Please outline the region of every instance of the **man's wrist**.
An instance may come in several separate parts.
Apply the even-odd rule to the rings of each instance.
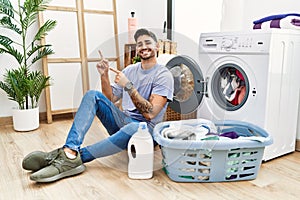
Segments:
[[[100,73],[102,72],[99,72],[100,76],[103,76],[108,75],[108,72],[103,71],[105,72]]]
[[[133,83],[129,81],[125,84],[124,89],[126,92],[127,92],[133,89]]]

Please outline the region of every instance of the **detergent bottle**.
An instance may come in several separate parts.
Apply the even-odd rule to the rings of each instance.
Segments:
[[[134,35],[137,29],[137,18],[135,16],[135,12],[131,12],[131,16],[132,17],[128,18],[128,43],[135,43]]]
[[[148,179],[152,178],[153,174],[153,167],[154,153],[153,140],[151,135],[148,130],[146,122],[140,122],[138,130],[131,138],[129,141],[128,146],[128,155],[129,159],[128,168],[128,174],[129,178],[134,179]]]

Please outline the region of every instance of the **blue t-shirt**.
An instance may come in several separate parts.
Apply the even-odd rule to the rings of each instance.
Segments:
[[[146,70],[142,69],[140,61],[139,63],[133,64],[126,67],[122,71],[125,75],[133,84],[141,96],[148,100],[151,94],[155,94],[166,97],[169,101],[173,101],[173,96],[174,84],[173,77],[170,71],[163,65],[157,64],[150,69]],[[124,91],[124,89],[115,83],[112,83],[113,94],[118,97],[122,99],[122,108],[125,113],[132,118],[141,121],[145,121],[152,127],[163,120],[163,116],[167,108],[168,102],[164,107],[161,111],[155,118],[150,121],[146,120],[141,113],[137,110],[130,97],[128,93]]]

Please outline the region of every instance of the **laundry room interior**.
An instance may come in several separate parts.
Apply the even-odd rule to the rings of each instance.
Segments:
[[[153,199],[157,198],[172,199],[296,199],[300,198],[300,97],[300,42],[300,1],[288,0],[154,0],[150,1],[140,0],[0,0],[0,167],[1,173],[0,186],[0,199]],[[148,142],[142,140],[145,136],[137,136],[142,130],[150,132],[151,155],[147,152]],[[147,176],[142,176],[148,166]],[[138,171],[134,177],[134,168]],[[144,87],[151,91],[146,93]],[[75,166],[75,159],[79,164]]]

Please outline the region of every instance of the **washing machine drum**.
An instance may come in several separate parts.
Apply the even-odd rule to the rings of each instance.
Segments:
[[[166,66],[171,72],[173,76],[174,80],[174,93],[173,102],[169,102],[169,107],[175,111],[182,114],[187,114],[196,111],[202,100],[203,96],[204,86],[204,82],[202,73],[198,64],[191,58],[187,56],[182,55],[176,56],[171,59],[166,65]]]

